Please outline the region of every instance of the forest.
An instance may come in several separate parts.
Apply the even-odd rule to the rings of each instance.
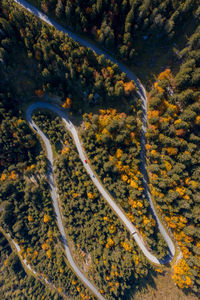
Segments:
[[[51,291],[47,288],[38,280],[37,280],[32,276],[27,276],[17,255],[12,249],[4,235],[0,232],[0,239],[1,261],[1,278],[0,282],[1,290],[1,294],[4,299],[12,298],[17,299],[27,299],[31,297],[34,299],[39,299],[37,298],[42,296],[57,300],[64,299],[55,292]],[[33,293],[35,298],[32,297]]]
[[[118,113],[115,109],[100,110],[99,115],[91,113],[83,116],[84,122],[84,127],[81,131],[85,149],[89,156],[91,163],[95,162],[95,170],[103,183],[115,200],[122,207],[129,218],[136,226],[144,239],[159,258],[163,258],[167,253],[167,247],[158,230],[147,200],[145,196],[144,189],[142,183],[142,175],[140,171],[140,166],[141,162],[140,155],[140,131],[141,123],[139,117],[141,110],[138,108],[133,108],[132,114],[128,115],[124,113]],[[140,106],[139,101],[136,105]],[[137,116],[135,112],[137,110]]]
[[[26,259],[37,273],[56,286],[57,291],[52,291],[40,281],[25,271],[17,254],[13,251],[4,235],[0,233],[1,261],[1,287],[5,298],[22,299],[45,297],[53,299],[63,299],[63,294],[74,299],[95,299],[91,293],[74,274],[65,257],[55,217],[46,174],[48,164],[43,145],[26,121],[24,112],[30,103],[56,96],[76,124],[88,159],[96,175],[140,233],[149,249],[159,258],[164,258],[169,250],[158,229],[145,195],[142,180],[140,151],[142,104],[138,98],[136,85],[114,64],[87,48],[82,47],[66,35],[46,25],[11,1],[2,0],[0,4],[0,150],[0,225],[21,247],[21,257]],[[151,51],[159,49],[160,56],[170,54],[170,61],[146,80],[148,105],[148,129],[146,135],[146,161],[151,195],[162,218],[184,256],[172,267],[172,278],[175,284],[188,295],[199,295],[200,285],[200,245],[199,210],[200,194],[199,178],[200,172],[200,43],[200,11],[197,0],[178,1],[174,0],[160,1],[122,0],[114,1],[90,0],[84,1],[33,0],[29,1],[64,25],[87,37],[129,65],[133,71],[140,66],[144,45]],[[82,165],[72,138],[58,117],[47,111],[35,111],[33,119],[49,138],[53,148],[56,181],[63,218],[72,253],[80,268],[107,299],[133,299],[136,291],[146,287],[155,274],[169,272],[168,268],[159,269],[149,263],[133,239],[97,190]],[[154,72],[155,61],[148,61],[145,71]]]
[[[56,179],[60,197],[65,224],[66,232],[70,239],[72,251],[74,252],[79,263],[90,279],[95,281],[96,285],[100,288],[101,293],[106,295],[108,299],[126,299],[127,295],[127,289],[130,289],[132,280],[139,282],[143,277],[147,277],[148,273],[149,265],[128,233],[118,220],[94,186],[82,165],[72,139],[68,132],[64,128],[58,117],[56,117],[51,113],[38,111],[34,115],[34,120],[39,127],[46,133],[57,150],[55,162],[56,168]],[[119,260],[121,262],[119,269]]]
[[[117,58],[135,67],[143,64],[139,61],[143,56],[144,46],[153,52],[157,52],[157,47],[164,54],[174,46],[173,44],[179,40],[181,31],[187,31],[187,27],[192,24],[196,25],[198,22],[197,18],[200,12],[199,8],[199,4],[197,0],[139,0],[119,0],[115,1],[105,0],[87,0],[83,1],[77,0],[29,0],[47,14],[52,16],[61,22],[65,26],[71,28],[80,34],[88,37],[112,53],[114,52]],[[149,64],[150,68],[154,65],[154,56]],[[151,57],[150,52],[147,56]],[[169,58],[173,60],[174,56]]]
[[[182,62],[177,73],[173,74],[169,68],[159,74],[149,95],[149,101],[147,143],[146,145],[147,151],[148,166],[151,192],[159,206],[159,208],[181,249],[183,254],[183,258],[175,268],[173,277],[176,283],[182,288],[192,287],[194,291],[198,292],[200,288],[200,282],[199,278],[200,274],[200,246],[199,242],[200,232],[199,224],[200,218],[200,187],[199,183],[200,167],[200,88],[200,27],[197,27],[194,33],[189,37],[186,45],[178,54]]]

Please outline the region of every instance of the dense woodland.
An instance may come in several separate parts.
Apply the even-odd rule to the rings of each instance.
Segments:
[[[178,54],[181,64],[178,71],[175,75],[168,69],[158,75],[154,87],[148,96],[149,102],[147,143],[146,148],[149,167],[149,173],[151,193],[158,204],[163,215],[168,225],[171,229],[183,253],[183,258],[174,269],[175,273],[173,277],[175,281],[182,288],[192,287],[193,291],[198,292],[200,288],[200,245],[199,241],[200,233],[200,187],[199,183],[200,169],[200,63],[200,27],[197,27],[196,31],[190,36],[186,45]]]
[[[64,128],[58,117],[53,117],[52,113],[42,112],[35,112],[34,119],[37,124],[49,137],[57,152],[55,164],[56,168],[56,179],[60,197],[65,224],[66,232],[72,242],[71,247],[77,260],[92,281],[98,286],[101,293],[106,295],[107,299],[127,299],[128,295],[128,291],[135,281],[135,286],[139,285],[140,279],[149,277],[150,266],[143,255],[139,250],[129,233],[119,221],[103,198],[99,194],[98,190],[94,186],[91,180],[87,174],[80,160],[72,139],[68,132]]]
[[[5,299],[31,299],[29,298],[36,299],[41,299],[42,294],[44,298],[46,297],[49,299],[59,300],[64,299],[53,291],[51,291],[47,288],[38,280],[37,280],[32,276],[28,276],[25,272],[17,254],[13,252],[7,240],[1,232],[0,234],[0,250],[1,254],[0,265],[0,277],[1,297]]]
[[[105,0],[87,0],[83,1],[79,0],[30,0],[30,2],[36,5],[46,13],[52,15],[64,23],[64,25],[72,27],[75,31],[88,36],[99,44],[116,53],[117,57],[125,61],[134,65],[140,64],[138,58],[143,50],[144,46],[153,46],[154,51],[157,46],[166,47],[173,44],[179,36],[180,31],[187,30],[187,27],[196,22],[196,18],[200,13],[198,0],[142,0],[119,0],[115,1]]]
[[[78,111],[80,108],[80,112],[85,108],[90,108],[96,104],[102,105],[114,103],[124,96],[128,98],[130,94],[135,88],[133,83],[128,81],[125,74],[119,72],[118,66],[106,61],[104,55],[98,56],[91,50],[83,47],[79,47],[79,44],[60,32],[39,22],[23,10],[19,10],[18,6],[6,3],[8,1],[2,1],[2,7],[11,9],[6,14],[7,20],[2,20],[2,26],[5,31],[9,29],[15,44],[16,41],[25,47],[29,58],[34,58],[37,62],[39,71],[41,75],[40,81],[40,85],[36,91],[36,95],[41,96],[45,93],[52,93],[64,98],[68,95],[73,98],[72,105],[72,110]],[[11,49],[12,41],[8,38],[4,38],[0,53],[5,64],[8,57],[8,53]]]
[[[2,15],[2,9],[0,22],[1,24],[1,45],[0,50],[1,54],[0,77],[2,83],[0,87],[1,113],[1,129],[0,136],[1,158],[1,173],[0,177],[1,183],[0,191],[1,215],[1,225],[21,247],[21,251],[20,255],[28,261],[39,275],[48,280],[57,287],[58,291],[63,292],[76,299],[85,298],[90,298],[89,292],[83,286],[68,266],[64,257],[52,205],[46,175],[47,165],[45,154],[35,136],[24,119],[24,115],[20,106],[24,104],[22,98],[26,92],[19,90],[18,81],[16,88],[12,82],[12,76],[16,69],[16,65],[10,58],[14,59],[16,51],[20,48],[23,54],[27,51],[25,46],[18,38],[17,28],[13,26],[6,20],[5,16],[9,17],[8,11],[4,10],[5,15]],[[40,94],[39,86],[36,85],[36,94]],[[34,63],[30,58],[29,63]],[[76,286],[71,283],[76,281]],[[31,94],[26,95],[31,98]],[[32,92],[32,86],[29,91]]]
[[[1,86],[2,112],[2,133],[1,143],[4,156],[1,161],[1,202],[3,209],[1,216],[1,224],[19,244],[22,250],[22,254],[37,272],[46,278],[60,289],[75,298],[84,297],[89,298],[88,294],[66,264],[58,247],[54,246],[59,243],[59,236],[57,229],[45,174],[47,169],[47,163],[35,135],[31,131],[25,121],[23,113],[17,109],[23,102],[22,98],[25,92],[14,88],[8,84],[9,76],[8,72],[13,70],[15,66],[9,59],[13,54],[15,46],[27,51],[28,57],[32,64],[35,60],[41,73],[41,77],[37,81],[35,92],[36,96],[41,97],[46,92],[56,93],[57,87],[57,81],[61,82],[59,96],[68,95],[74,99],[83,97],[84,105],[88,107],[93,106],[97,100],[101,104],[104,100],[112,103],[122,95],[128,100],[135,89],[132,82],[128,82],[124,75],[118,73],[118,68],[105,61],[104,57],[96,57],[90,50],[79,49],[77,45],[66,37],[32,20],[17,9],[10,7],[10,11],[7,10],[8,4],[1,3],[4,7],[1,23],[1,77],[5,84]],[[123,294],[125,290],[130,289],[130,282],[134,267],[134,258],[136,262],[136,272],[135,278],[147,275],[148,271],[144,257],[138,251],[133,242],[128,240],[125,233],[124,239],[117,237],[115,249],[117,248],[119,256],[116,260],[115,264],[124,256],[124,267],[118,275],[117,269],[113,271],[113,282],[109,282],[110,269],[108,264],[103,277],[99,276],[102,265],[97,267],[90,271],[90,276],[95,276],[95,280],[112,298]],[[102,247],[97,254],[93,254],[92,260],[98,259],[102,262],[108,260],[103,252],[103,242],[107,245],[107,251],[114,246],[114,242],[108,234],[108,226],[112,226],[110,230],[116,231],[111,221],[107,219],[107,215],[113,216],[110,211],[103,213],[99,218],[105,217],[105,233],[101,231]],[[79,82],[88,88],[83,96],[83,88],[78,89],[79,94],[70,88],[74,84],[78,85],[77,79],[78,75],[73,59],[81,64],[83,75]],[[41,27],[48,34],[52,44],[51,52],[53,56],[50,61],[44,48],[44,40],[40,40],[43,33]],[[68,48],[68,54],[56,45],[62,42],[64,38]],[[84,250],[85,235],[80,236],[81,246]],[[71,102],[68,97],[63,106],[71,106]],[[26,31],[19,25],[27,21]],[[83,58],[78,59],[77,51],[82,51]],[[72,69],[65,65],[67,56]],[[72,102],[72,112],[75,108],[76,102]],[[11,155],[14,147],[17,155]],[[56,60],[59,74],[56,75]],[[76,237],[75,231],[68,233]],[[60,145],[55,145],[55,149],[59,149]],[[63,82],[63,71],[66,77]],[[119,222],[114,215],[115,223]],[[90,245],[88,252],[94,247]],[[49,75],[47,82],[46,71]],[[7,150],[10,156],[5,155]],[[27,95],[30,99],[33,95]],[[55,55],[53,50],[58,51]],[[105,203],[101,200],[103,207]],[[17,94],[20,100],[16,99]],[[48,63],[44,61],[48,58]],[[80,107],[84,106],[80,102]],[[53,140],[53,144],[58,142]],[[91,227],[89,222],[87,227]],[[62,64],[63,68],[59,69]],[[48,134],[52,138],[51,133]]]
[[[22,256],[42,278],[46,278],[58,288],[58,293],[63,292],[75,298],[80,299],[80,290],[84,296],[89,297],[88,293],[69,268],[64,258],[61,246],[57,227],[55,223],[55,219],[46,176],[47,165],[45,156],[36,138],[32,133],[22,115],[16,108],[21,106],[16,97],[17,93],[17,88],[12,90],[6,79],[10,79],[8,71],[12,73],[14,66],[8,62],[0,68],[0,78],[3,83],[0,87],[1,111],[1,129],[0,133],[1,159],[1,179],[0,194],[1,216],[0,222],[2,226],[20,246]],[[13,254],[4,267],[9,269],[4,271],[6,276],[1,278],[1,284],[6,287],[2,292],[9,296],[10,283],[14,280],[12,288],[16,291],[16,298],[20,293],[18,286],[18,280],[10,270],[15,267],[15,261],[18,266],[17,256]],[[45,295],[50,295],[48,289],[40,288],[40,283],[36,284],[33,278],[24,274],[19,266],[20,282],[24,296],[32,292],[36,297],[38,293],[34,291],[34,286],[38,287],[38,291]],[[4,263],[3,248],[1,251],[1,263]],[[76,287],[71,284],[71,280],[77,280]],[[15,297],[14,291],[12,296]]]
[[[128,116],[124,113],[119,113],[114,109],[100,110],[99,115],[95,114],[84,114],[84,126],[81,131],[85,149],[96,172],[104,185],[108,190],[116,201],[124,210],[129,219],[136,225],[141,235],[150,247],[159,258],[163,258],[167,253],[167,247],[162,237],[157,229],[156,223],[152,216],[152,214],[145,196],[144,189],[142,183],[142,175],[140,171],[140,132],[141,122],[139,117],[141,116],[140,104],[138,100],[137,104],[131,104],[132,112]]]
[[[16,299],[21,297],[19,283],[23,286],[24,297],[43,295],[60,300],[59,292],[63,292],[75,299],[88,299],[92,297],[68,266],[62,250],[46,176],[47,164],[44,150],[26,122],[24,113],[28,104],[48,94],[59,96],[63,101],[63,108],[70,109],[74,116],[85,113],[80,131],[86,151],[98,176],[137,228],[147,244],[159,258],[166,256],[167,248],[157,228],[144,195],[140,170],[140,148],[141,104],[136,99],[135,84],[119,71],[118,67],[105,60],[104,56],[96,56],[91,50],[81,47],[67,36],[45,25],[10,1],[2,0],[0,4],[0,150],[0,224],[18,243],[22,249],[21,254],[37,272],[57,287],[59,294],[53,294],[38,281],[26,275],[16,255],[12,253],[5,238],[1,235],[1,265],[3,292],[10,298],[9,289],[16,290]],[[188,34],[179,45],[179,50],[174,49],[172,57],[173,66],[156,76],[154,85],[148,95],[148,106],[147,161],[151,193],[166,223],[171,230],[183,253],[183,257],[173,269],[173,279],[184,291],[198,293],[200,286],[199,204],[200,200],[199,186],[200,100],[200,30],[198,26],[200,13],[197,0],[177,1],[168,0],[143,1],[139,0],[107,1],[96,0],[84,1],[30,0],[46,12],[54,15],[62,23],[89,37],[111,50],[121,59],[135,67],[145,45],[174,47],[174,43],[182,31],[187,30]],[[129,299],[131,293],[155,273],[125,229],[99,194],[83,168],[72,140],[58,119],[48,113],[37,113],[34,118],[50,138],[56,157],[56,174],[63,214],[72,251],[78,263],[108,299]]]

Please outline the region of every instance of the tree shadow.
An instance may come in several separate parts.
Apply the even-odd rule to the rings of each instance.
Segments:
[[[155,280],[158,276],[158,274],[155,270],[151,269],[146,277],[135,280],[134,273],[132,274],[131,279],[129,283],[131,286],[130,290],[127,290],[122,298],[124,300],[130,299],[134,299],[136,292],[144,292],[148,287],[149,286],[155,290],[157,290],[157,286]],[[159,276],[164,276],[166,272],[161,273],[163,274],[159,274]]]

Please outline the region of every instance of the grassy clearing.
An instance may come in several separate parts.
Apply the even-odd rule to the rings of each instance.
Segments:
[[[189,294],[184,294],[183,290],[180,289],[176,286],[171,278],[171,272],[167,272],[164,274],[160,274],[156,277],[152,277],[147,288],[146,289],[142,289],[135,294],[131,299],[132,300],[198,300],[198,298]]]

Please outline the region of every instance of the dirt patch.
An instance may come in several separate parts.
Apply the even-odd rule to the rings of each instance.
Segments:
[[[177,287],[171,278],[171,274],[169,272],[163,275],[158,275],[158,277],[154,279],[155,283],[154,287],[150,286],[145,290],[143,291],[138,292],[130,299],[133,300],[183,300],[198,300],[198,298],[189,294],[187,295],[180,289]]]

